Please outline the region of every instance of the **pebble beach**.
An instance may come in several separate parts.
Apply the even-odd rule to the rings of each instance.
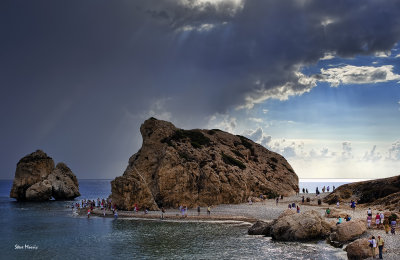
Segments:
[[[329,205],[325,203],[318,205],[318,199],[322,199],[330,193],[322,193],[317,197],[315,193],[301,194],[289,197],[285,197],[276,204],[275,199],[258,200],[254,198],[252,203],[232,204],[225,204],[212,206],[210,215],[207,215],[207,207],[202,207],[199,215],[196,209],[188,209],[187,214],[183,217],[178,209],[166,209],[164,216],[164,220],[169,221],[212,221],[235,222],[244,222],[249,225],[256,222],[257,220],[270,221],[277,218],[284,210],[288,209],[288,205],[294,203],[300,206],[300,211],[303,212],[311,210],[315,210],[324,215],[327,208],[337,208],[346,213],[354,219],[361,219],[366,221],[367,213],[367,208],[357,205],[355,212],[350,208],[349,203],[343,203],[338,207],[335,205]],[[373,224],[361,238],[367,238],[380,235],[385,241],[385,246],[384,259],[400,259],[400,230],[397,226],[396,235],[388,234],[382,229],[377,229]],[[127,211],[118,211],[118,218],[161,219],[161,211],[150,211],[146,214],[142,211],[137,212]],[[94,209],[91,216],[104,217],[103,212],[99,209]],[[309,203],[302,203],[302,196],[311,198]],[[79,212],[80,215],[87,215],[87,210],[82,208]],[[106,211],[106,217],[114,217],[111,211]],[[371,208],[374,214],[383,209],[377,208]],[[332,222],[337,220],[331,217]]]

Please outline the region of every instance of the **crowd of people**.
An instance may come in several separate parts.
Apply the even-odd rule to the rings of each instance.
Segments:
[[[393,214],[389,216],[386,218],[384,213],[378,211],[375,216],[375,228],[380,229],[384,229],[387,235],[388,234],[390,230],[391,234],[395,235],[397,223],[397,215]],[[368,228],[372,227],[371,222],[372,224],[373,213],[370,207],[367,211],[367,224]]]

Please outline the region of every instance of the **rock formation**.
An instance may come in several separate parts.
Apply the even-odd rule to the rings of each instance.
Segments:
[[[321,239],[327,237],[330,233],[333,227],[333,223],[327,221],[321,217],[320,213],[314,210],[313,210],[302,213],[298,213],[287,215],[281,215],[277,220],[271,227],[271,235],[273,239],[281,241],[305,241],[310,240]]]
[[[369,243],[367,238],[361,238],[363,239],[358,239],[348,244],[345,250],[347,251],[347,255],[348,259],[364,259],[372,257],[372,253],[370,247],[369,248]]]
[[[58,163],[56,167],[54,167],[54,160],[41,150],[39,150],[24,157],[18,162],[15,174],[13,185],[10,194],[10,198],[15,198],[20,201],[43,201],[51,199],[52,197],[57,200],[65,200],[74,198],[80,196],[78,182],[76,177],[68,167],[63,163]]]
[[[347,201],[353,200],[358,201],[359,204],[365,204],[372,203],[376,200],[382,198],[382,202],[391,200],[395,200],[400,197],[400,176],[395,176],[393,177],[373,180],[353,183],[343,185],[339,187],[334,191],[330,194],[324,198],[324,202],[331,204],[335,203],[338,201]],[[386,199],[384,198],[392,194],[394,194]]]
[[[347,217],[345,216],[349,214],[345,211],[340,209],[334,208],[330,208],[330,212],[329,216],[325,215],[328,218],[336,218],[343,217],[341,218]]]
[[[251,226],[248,230],[248,234],[251,235],[258,235],[271,236],[271,228],[275,221],[267,222],[261,221],[257,221],[256,223]]]
[[[343,224],[336,225],[336,227],[329,237],[331,244],[334,244],[338,246],[342,246],[345,243],[356,239],[366,232],[367,229],[366,224],[364,220],[358,219],[360,220],[353,220],[346,222],[341,223]]]
[[[112,189],[111,199],[121,209],[132,209],[135,202],[141,207],[156,210],[160,207],[175,207],[182,205],[193,207],[198,205],[203,206],[227,203],[243,203],[250,197],[259,197],[261,193],[271,198],[280,194],[286,196],[295,194],[298,189],[298,178],[289,163],[279,154],[272,152],[244,137],[234,135],[218,130],[181,130],[168,122],[150,118],[143,123],[140,129],[143,139],[143,143],[141,149],[129,159],[129,163],[123,175],[114,179],[111,183]]]

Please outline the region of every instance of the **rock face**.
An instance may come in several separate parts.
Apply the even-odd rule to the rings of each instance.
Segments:
[[[143,139],[143,143],[141,149],[129,159],[129,164],[122,176],[115,179],[111,182],[112,190],[111,198],[118,208],[131,210],[136,202],[141,208],[146,207],[155,211],[161,207],[176,207],[181,204],[189,207],[213,205],[224,203],[239,203],[246,202],[249,197],[259,197],[260,193],[272,198],[280,194],[286,196],[294,194],[298,189],[298,178],[292,168],[284,158],[278,154],[272,152],[244,137],[234,135],[218,130],[181,130],[168,122],[150,118],[143,123],[140,129]]]
[[[258,221],[256,223],[251,226],[248,230],[248,234],[251,235],[258,235],[271,236],[271,228],[275,221],[270,222]]]
[[[273,239],[283,241],[304,241],[324,238],[328,236],[333,228],[332,223],[325,221],[321,216],[319,212],[313,210],[302,213],[298,213],[287,215],[283,215],[278,218],[276,222],[272,226],[271,235]]]
[[[330,212],[329,216],[326,215],[326,217],[331,218],[336,218],[343,217],[341,218],[347,217],[345,216],[349,214],[344,211],[339,209],[334,208],[330,208],[331,211]]]
[[[366,232],[367,228],[364,220],[352,220],[351,221],[345,222],[336,226],[336,230],[330,234],[330,239],[331,243],[334,243],[339,245],[343,245],[343,243],[351,241],[356,239]]]
[[[365,259],[373,256],[370,248],[369,243],[367,238],[362,238],[364,239],[358,239],[347,245],[346,249],[348,259]],[[378,252],[377,248],[376,251]]]
[[[400,186],[400,176],[395,176],[393,177],[373,180],[353,183],[343,185],[339,187],[333,192],[324,198],[324,202],[331,204],[335,203],[338,201],[345,201],[354,200],[361,204],[367,203],[371,203],[378,199],[383,198],[392,194],[398,193],[396,197],[394,194],[394,198],[399,198]],[[387,201],[387,199],[383,199],[382,201]]]
[[[71,199],[80,196],[78,182],[76,177],[68,167],[63,163],[59,163],[55,168],[53,159],[41,150],[39,150],[24,157],[18,162],[15,174],[13,185],[10,194],[10,198],[15,198],[20,201],[43,201],[51,199],[52,197],[57,200],[62,200]]]
[[[400,192],[395,192],[397,193],[393,193],[387,196],[376,200],[372,202],[367,204],[369,206],[373,206],[378,207],[387,208],[388,210],[400,212]]]

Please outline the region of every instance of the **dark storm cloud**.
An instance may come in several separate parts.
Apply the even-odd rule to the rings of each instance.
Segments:
[[[316,84],[299,73],[303,66],[315,63],[328,52],[345,57],[390,50],[400,38],[400,1],[210,1],[170,1],[4,1],[0,2],[0,82],[2,93],[0,98],[2,147],[1,176],[11,178],[14,165],[20,157],[41,147],[57,160],[65,160],[80,177],[113,176],[119,175],[129,155],[136,151],[140,144],[138,128],[147,115],[163,115],[184,127],[202,127],[207,117],[217,112],[224,113],[227,109],[245,104],[249,105],[270,98],[284,98],[310,90]]]

